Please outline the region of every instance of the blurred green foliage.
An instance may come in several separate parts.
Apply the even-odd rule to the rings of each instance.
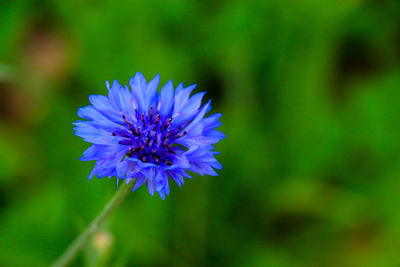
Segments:
[[[197,82],[199,91],[206,90],[213,101],[213,111],[223,113],[221,130],[229,137],[216,146],[224,168],[218,177],[197,177],[180,188],[173,184],[170,197],[163,201],[157,196],[150,197],[144,187],[131,195],[75,262],[75,266],[399,266],[400,226],[400,27],[400,1],[347,0],[330,2],[317,0],[205,1],[174,0],[170,1],[22,1],[0,2],[0,266],[45,266],[50,264],[103,207],[117,189],[115,179],[85,180],[94,163],[78,161],[79,156],[88,145],[73,134],[71,123],[77,119],[77,108],[88,104],[88,94],[106,94],[105,80],[117,79],[123,84],[139,70],[149,79],[159,72],[163,83],[169,79],[189,85]]]

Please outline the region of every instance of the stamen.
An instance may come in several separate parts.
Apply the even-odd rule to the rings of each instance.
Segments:
[[[134,132],[133,128],[132,123],[128,121],[126,117],[121,110],[120,113],[124,121],[128,126],[132,133]]]
[[[128,126],[132,133],[135,133],[134,129],[131,122],[128,122]]]
[[[167,129],[171,123],[172,119],[173,118],[169,118],[167,121],[166,126],[165,124],[164,129]]]
[[[177,134],[177,138],[181,138],[182,137],[186,134],[187,134],[188,130],[185,130],[185,131],[181,133],[178,135]]]
[[[172,146],[173,140],[180,138],[187,134],[188,130],[184,130],[187,126],[188,122],[174,129],[170,128],[173,118],[182,114],[177,114],[173,117],[161,118],[162,116],[153,104],[151,105],[147,115],[145,113],[141,113],[135,108],[135,117],[133,122],[129,121],[129,116],[125,116],[121,110],[121,115],[124,121],[124,125],[130,129],[128,130],[119,132],[119,131],[109,133],[114,136],[125,137],[127,139],[122,139],[118,144],[130,146],[129,150],[126,155],[128,157],[135,157],[139,159],[143,162],[150,162],[156,164],[168,165],[168,166],[172,165],[172,161],[168,159],[168,154],[176,154],[178,149]]]
[[[151,123],[152,122],[153,110],[153,105],[151,105],[149,114],[150,122]]]
[[[128,121],[126,117],[121,110],[120,113],[124,121],[124,122],[128,124]]]
[[[163,138],[163,140],[167,139],[171,134],[171,133],[169,129],[167,133]]]

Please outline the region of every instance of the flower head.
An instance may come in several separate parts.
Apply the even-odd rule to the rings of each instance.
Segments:
[[[108,97],[101,95],[89,95],[91,105],[78,109],[78,116],[86,121],[75,121],[75,134],[92,144],[83,154],[81,160],[87,161],[96,160],[95,165],[89,176],[89,180],[97,174],[97,178],[117,176],[117,182],[123,178],[127,183],[132,179],[137,179],[133,191],[147,182],[149,192],[152,196],[156,190],[163,199],[170,193],[169,178],[173,179],[180,187],[184,183],[184,177],[191,178],[187,173],[188,171],[204,175],[218,175],[214,170],[223,168],[214,157],[217,153],[213,151],[213,145],[226,136],[215,128],[221,124],[218,120],[221,116],[220,112],[204,118],[205,114],[211,110],[210,101],[201,107],[202,96],[206,93],[198,93],[189,97],[196,85],[185,87],[180,83],[175,91],[171,81],[167,82],[158,94],[159,74],[149,83],[139,71],[129,82],[129,86],[123,87],[115,80],[111,86],[107,81]]]

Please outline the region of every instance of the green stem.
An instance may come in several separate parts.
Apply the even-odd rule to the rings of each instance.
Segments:
[[[52,267],[61,267],[68,266],[76,258],[78,254],[85,246],[90,239],[100,228],[102,224],[110,215],[122,202],[127,196],[132,189],[137,179],[133,179],[128,185],[124,182],[120,189],[106,205],[102,211],[92,222],[70,245],[58,259],[53,263]]]

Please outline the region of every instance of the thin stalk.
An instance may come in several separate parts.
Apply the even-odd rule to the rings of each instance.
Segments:
[[[58,259],[53,263],[52,267],[62,267],[70,265],[87,243],[98,231],[103,223],[116,209],[120,205],[130,192],[135,184],[136,179],[132,179],[128,185],[124,182],[120,189],[112,198],[106,205],[102,211],[91,223],[70,245]]]

